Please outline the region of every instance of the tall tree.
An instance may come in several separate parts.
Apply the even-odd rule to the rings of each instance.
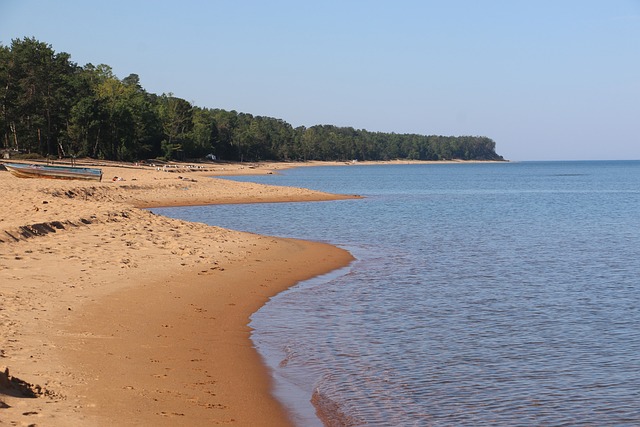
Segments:
[[[164,134],[164,138],[162,142],[162,148],[166,158],[181,158],[185,156],[183,149],[183,144],[188,141],[188,137],[192,127],[192,117],[193,113],[191,104],[183,99],[175,97],[171,93],[160,96],[159,109],[160,117]]]
[[[106,122],[102,127],[103,131],[103,143],[100,148],[105,157],[120,160],[131,158],[130,148],[135,137],[135,121],[133,115],[131,99],[135,94],[135,87],[125,85],[108,71],[106,78],[96,86],[95,91],[96,98],[99,102],[105,114]]]
[[[7,47],[0,45],[0,134],[2,147],[6,149],[10,148],[9,133],[9,117],[8,115],[11,110],[12,106],[8,104],[8,91],[10,82],[9,65],[11,58],[11,50]]]
[[[74,91],[72,81],[78,66],[70,62],[70,56],[65,53],[56,54],[50,45],[38,41],[34,38],[13,39],[5,71],[3,102],[5,110],[4,119],[15,148],[48,155],[53,154],[64,155],[61,139],[66,128],[65,123],[73,103]]]
[[[193,113],[193,123],[192,134],[190,139],[191,144],[190,151],[194,157],[202,157],[208,154],[212,154],[216,151],[214,147],[216,138],[218,133],[216,123],[213,115],[210,110],[199,108],[194,108]]]

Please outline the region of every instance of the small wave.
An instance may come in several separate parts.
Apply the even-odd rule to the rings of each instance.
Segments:
[[[316,414],[326,427],[348,427],[362,425],[366,424],[363,421],[356,418],[345,413],[339,404],[321,392],[316,388],[311,398],[311,402],[316,409]]]
[[[286,367],[295,355],[295,353],[290,346],[286,346],[284,349],[285,356],[280,362],[278,367],[282,368]]]

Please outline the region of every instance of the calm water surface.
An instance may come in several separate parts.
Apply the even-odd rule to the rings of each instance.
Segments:
[[[472,426],[640,425],[640,162],[527,162],[494,164],[370,166],[305,168],[286,171],[282,175],[237,178],[242,180],[312,188],[332,192],[365,195],[366,199],[328,202],[153,209],[158,213],[251,232],[324,241],[346,248],[358,259],[348,268],[301,284],[279,295],[252,317],[253,341],[273,369],[279,398],[293,411],[300,426],[322,425],[316,414],[339,425]]]

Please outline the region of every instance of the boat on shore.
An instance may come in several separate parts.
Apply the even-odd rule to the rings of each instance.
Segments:
[[[101,181],[102,177],[102,170],[95,168],[74,167],[33,164],[11,163],[2,163],[7,170],[15,176],[22,178],[41,178],[64,179],[90,180]]]

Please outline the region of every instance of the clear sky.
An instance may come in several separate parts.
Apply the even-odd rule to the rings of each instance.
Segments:
[[[201,107],[220,108],[282,119],[294,125],[334,124],[373,131],[449,135],[484,135],[496,140],[498,153],[511,160],[610,159],[640,159],[640,0],[225,0],[106,0],[0,0],[0,44],[9,45],[14,38],[33,37],[52,46],[56,52],[68,52],[76,64],[109,64],[120,79],[132,73],[138,74],[147,92],[172,93]]]

